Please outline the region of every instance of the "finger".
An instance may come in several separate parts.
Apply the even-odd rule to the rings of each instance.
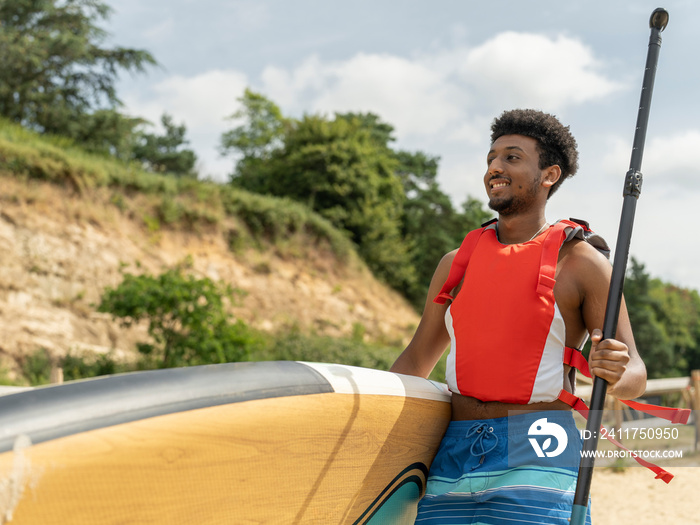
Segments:
[[[610,338],[606,338],[598,341],[598,347],[613,348],[627,348],[627,346],[624,342],[617,339]]]
[[[630,357],[628,353],[624,351],[611,350],[607,349],[599,349],[590,357],[589,362],[590,366],[600,366],[604,363],[614,366],[618,366],[620,364],[625,365],[630,361]]]
[[[593,367],[591,371],[593,375],[604,379],[610,383],[615,383],[620,380],[626,369],[625,367],[618,369],[616,368],[614,369],[598,367]]]
[[[602,360],[595,360],[589,364],[591,371],[596,370],[606,370],[611,371],[617,373],[623,373],[628,363],[628,360],[620,359],[622,360],[615,360],[606,359]]]
[[[601,375],[598,372],[602,373],[623,374],[626,369],[627,361],[597,360],[590,364],[590,368],[591,372],[596,373],[596,375]]]

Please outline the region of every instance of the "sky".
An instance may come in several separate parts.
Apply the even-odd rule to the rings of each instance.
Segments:
[[[220,135],[240,123],[228,119],[239,107],[239,98],[247,87],[268,97],[289,117],[340,112],[373,112],[395,128],[395,149],[424,152],[440,158],[438,183],[458,207],[469,195],[486,202],[483,184],[491,121],[503,111],[519,107],[540,109],[556,115],[576,136],[580,153],[579,172],[564,183],[547,207],[548,221],[573,217],[587,220],[614,248],[620,221],[624,179],[629,166],[649,39],[649,16],[656,7],[665,7],[671,16],[661,46],[642,167],[644,181],[636,212],[630,251],[651,276],[682,287],[700,289],[700,243],[694,234],[695,206],[700,207],[700,39],[695,26],[700,22],[700,1],[670,0],[661,5],[643,0],[574,1],[546,0],[477,2],[468,0],[357,0],[353,2],[306,0],[108,0],[114,11],[103,26],[110,34],[107,44],[147,49],[160,64],[141,75],[122,74],[117,88],[126,113],[158,123],[164,111],[186,126],[191,148],[198,154],[200,175],[219,181],[227,180],[236,160],[219,154]]]

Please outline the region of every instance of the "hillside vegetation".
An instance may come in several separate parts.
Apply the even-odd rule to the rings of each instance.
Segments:
[[[403,297],[374,278],[345,234],[303,205],[285,199],[254,194],[226,185],[145,172],[137,166],[83,151],[65,139],[42,136],[0,120],[0,244],[4,258],[0,270],[0,326],[4,335],[0,348],[3,368],[13,378],[25,359],[42,348],[51,359],[86,353],[109,355],[124,360],[133,359],[135,343],[147,335],[144,324],[126,329],[96,307],[105,288],[120,283],[123,271],[159,273],[187,260],[193,273],[232,285],[245,294],[232,309],[233,315],[275,342],[261,345],[251,358],[279,358],[329,360],[385,367],[394,359],[418,322],[418,315]],[[365,362],[352,352],[353,347],[370,360]]]

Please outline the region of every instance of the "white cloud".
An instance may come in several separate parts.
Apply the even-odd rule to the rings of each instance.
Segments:
[[[324,90],[327,79],[326,67],[320,61],[317,55],[312,55],[307,58],[297,67],[290,71],[286,69],[274,66],[266,66],[261,73],[261,78],[265,94],[288,112],[301,113],[310,109],[303,106],[303,96],[310,92],[320,92]]]
[[[680,187],[685,191],[692,189],[696,190],[700,189],[700,165],[695,157],[700,150],[700,130],[689,129],[667,137],[656,137],[651,140],[649,146],[645,148],[642,171],[648,180],[658,183]]]
[[[246,75],[236,71],[228,70],[213,70],[192,77],[174,76],[156,84],[153,88],[157,104],[168,108],[169,112],[185,119],[192,128],[202,128],[207,126],[220,124],[223,118],[233,113],[238,106],[237,98],[241,96],[248,83]]]
[[[314,105],[318,110],[330,111],[334,109],[347,110],[366,108],[379,113],[388,121],[396,126],[398,135],[418,134],[422,135],[435,133],[452,120],[462,115],[463,111],[459,103],[462,97],[456,87],[444,82],[440,75],[426,64],[419,63],[400,57],[385,55],[368,55],[360,54],[344,63],[336,65],[332,68],[333,81],[328,90],[320,96]]]
[[[459,102],[464,95],[427,64],[401,57],[384,54],[366,54],[360,53],[347,60],[324,63],[315,56],[309,58],[291,72],[278,68],[266,68],[262,75],[265,91],[274,100],[279,100],[281,105],[302,107],[308,112],[334,113],[348,111],[374,112],[396,127],[397,136],[423,135],[436,133],[446,124],[464,115]]]
[[[490,125],[496,114],[487,113],[480,113],[473,111],[469,118],[460,121],[449,127],[445,134],[445,138],[453,142],[460,144],[468,144],[480,147],[483,154],[479,158],[479,162],[485,162],[486,148],[488,145]]]
[[[470,51],[459,68],[461,79],[478,92],[480,100],[498,101],[501,107],[534,107],[552,111],[558,111],[568,106],[607,96],[623,87],[620,83],[608,79],[598,71],[603,64],[594,57],[591,49],[575,39],[560,35],[553,39],[537,34],[504,32]]]
[[[700,151],[700,130],[690,129],[680,131],[670,136],[652,137],[648,139],[643,152],[642,172],[645,184],[664,187],[669,191],[676,191],[681,188],[684,192],[700,190],[700,166],[695,160],[695,153]],[[609,166],[624,166],[625,172],[629,167],[631,148],[631,141],[625,141],[620,138],[610,138],[611,146],[609,153],[605,156],[604,165]]]

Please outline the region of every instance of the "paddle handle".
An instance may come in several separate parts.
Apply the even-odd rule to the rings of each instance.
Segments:
[[[661,43],[660,33],[665,29],[669,18],[668,12],[662,8],[658,8],[653,11],[649,22],[651,31],[646,62],[629,171],[626,173],[623,195],[623,205],[618,233],[613,267],[603,326],[603,338],[615,338],[618,320],[621,306],[623,290],[637,200],[641,193],[642,179],[641,168],[652,94]],[[592,392],[586,435],[592,437],[584,440],[570,525],[584,525],[586,517],[595,457],[602,420],[602,415],[607,388],[607,381],[595,376]]]

